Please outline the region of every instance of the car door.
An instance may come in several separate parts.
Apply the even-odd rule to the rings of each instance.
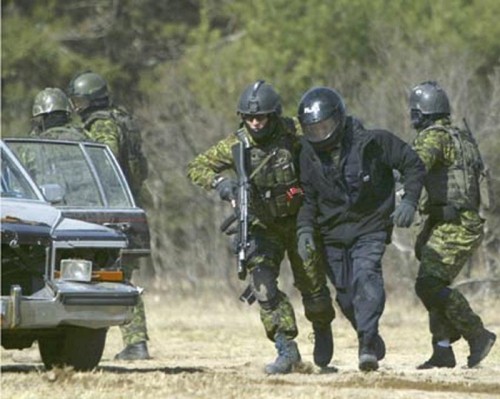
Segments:
[[[56,188],[61,191],[61,196],[52,204],[62,211],[63,216],[112,227],[125,233],[129,241],[129,246],[122,252],[129,257],[138,257],[150,255],[150,236],[146,213],[135,202],[123,173],[111,150],[105,145],[97,143],[29,138],[23,139],[13,138],[3,140],[19,159],[43,193]]]

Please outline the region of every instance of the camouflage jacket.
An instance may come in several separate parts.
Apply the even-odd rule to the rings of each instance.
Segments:
[[[248,173],[251,177],[252,185],[250,207],[255,215],[262,221],[266,219],[294,215],[298,209],[294,201],[293,207],[287,200],[287,192],[292,188],[298,188],[299,183],[298,158],[301,131],[297,120],[289,118],[280,118],[276,130],[272,134],[272,139],[263,144],[257,144],[244,127],[230,135],[199,155],[187,165],[187,176],[192,182],[208,190],[214,189],[214,182],[226,172],[236,170],[232,154],[232,147],[241,139],[247,140],[250,144],[250,163]]]
[[[57,126],[41,131],[34,129],[30,132],[29,136],[47,139],[72,140],[79,141],[91,141],[84,129],[68,123],[62,126]]]
[[[480,199],[479,190],[479,179],[483,166],[481,157],[477,145],[468,131],[459,129],[451,124],[449,118],[444,118],[423,130],[419,131],[415,140],[413,146],[425,165],[427,173],[425,179],[425,185],[427,197],[422,206],[424,213],[428,212],[428,206],[440,206],[453,205],[458,209],[478,211]]]
[[[142,152],[142,141],[140,132],[131,116],[123,108],[111,108],[94,111],[84,119],[84,126],[88,132],[88,136],[94,141],[108,145],[116,157],[129,184],[135,199],[138,200],[142,185],[148,174],[148,166],[147,161]]]

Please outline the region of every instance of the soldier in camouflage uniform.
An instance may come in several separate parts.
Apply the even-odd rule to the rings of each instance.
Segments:
[[[147,163],[141,148],[142,143],[140,133],[133,119],[123,108],[114,106],[111,101],[107,83],[103,77],[91,71],[86,71],[75,76],[70,83],[67,91],[75,109],[79,115],[90,138],[97,142],[107,144],[115,155],[128,182],[136,203],[140,202],[141,187],[148,174]],[[140,296],[139,301],[134,309],[132,321],[128,324],[120,327],[125,347],[122,351],[115,356],[115,360],[141,360],[150,358],[147,346],[148,337],[144,304]],[[132,261],[123,266],[126,279],[131,280],[134,269],[139,266],[136,262]]]
[[[245,89],[240,97],[237,111],[243,121],[240,129],[195,158],[188,166],[188,176],[191,181],[207,190],[216,189],[223,200],[231,201],[236,198],[236,181],[222,175],[224,171],[236,169],[231,149],[239,140],[248,143],[250,155],[249,166],[247,172],[251,178],[250,212],[253,218],[249,234],[255,250],[250,251],[247,267],[253,292],[259,303],[261,318],[268,338],[275,343],[278,355],[274,363],[268,364],[264,370],[269,374],[288,373],[301,360],[295,340],[298,332],[293,308],[285,293],[280,290],[277,283],[281,264],[286,252],[290,262],[296,286],[301,292],[306,318],[312,322],[315,337],[314,360],[319,367],[327,366],[333,354],[331,323],[335,315],[322,264],[316,259],[304,265],[297,251],[295,230],[296,216],[303,197],[298,181],[297,157],[299,149],[298,134],[294,120],[281,116],[281,101],[273,87],[260,79]]]
[[[32,129],[29,135],[42,138],[84,141],[88,139],[83,129],[72,124],[71,119],[72,108],[68,98],[64,92],[58,88],[45,88],[36,95],[34,101],[32,109]]]
[[[421,261],[415,286],[416,292],[429,313],[430,329],[432,336],[433,353],[431,357],[417,368],[426,369],[437,367],[454,367],[456,363],[451,344],[462,337],[469,343],[470,353],[467,363],[469,367],[475,367],[488,354],[496,338],[495,334],[485,329],[480,317],[472,310],[464,296],[457,290],[450,286],[474,251],[478,248],[483,237],[484,222],[479,213],[480,198],[479,191],[479,180],[483,165],[479,151],[470,131],[458,128],[451,124],[449,100],[445,92],[436,82],[428,81],[415,86],[412,90],[409,100],[412,126],[417,130],[414,148],[426,166],[427,173],[425,181],[426,197],[421,205],[421,210],[427,218],[422,230],[417,239],[416,256]]]

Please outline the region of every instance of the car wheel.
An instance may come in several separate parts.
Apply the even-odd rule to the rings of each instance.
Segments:
[[[99,329],[93,329],[73,326],[65,328],[62,337],[53,337],[40,339],[39,342],[40,353],[44,364],[47,369],[60,366],[71,366],[77,371],[86,371],[91,370],[97,366],[101,358],[104,349],[107,332],[107,328]]]
[[[49,336],[51,337],[38,338],[38,345],[41,358],[47,370],[49,370],[55,367],[60,367],[63,363],[62,359],[63,345],[63,336]]]

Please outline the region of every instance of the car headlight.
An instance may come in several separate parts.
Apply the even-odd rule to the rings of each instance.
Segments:
[[[68,280],[86,282],[90,282],[92,274],[92,262],[87,260],[77,259],[65,259],[61,260],[60,267],[60,278],[64,280]]]

